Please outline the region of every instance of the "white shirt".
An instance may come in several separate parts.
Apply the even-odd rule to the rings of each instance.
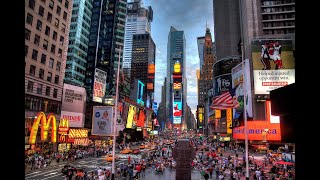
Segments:
[[[98,172],[97,170],[99,177],[103,171],[102,169],[98,169]]]

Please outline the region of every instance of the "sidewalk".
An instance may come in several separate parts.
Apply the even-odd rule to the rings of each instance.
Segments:
[[[73,163],[89,158],[97,158],[95,157],[85,157],[81,159],[79,159],[77,160],[72,162],[70,161],[64,161],[60,160],[59,164],[55,159],[51,161],[50,165],[45,166],[47,167],[41,167],[39,170],[38,168],[31,170],[31,165],[25,165],[25,174],[26,174],[30,173],[34,171],[46,169],[59,168],[67,164],[67,163],[71,165],[75,165]]]

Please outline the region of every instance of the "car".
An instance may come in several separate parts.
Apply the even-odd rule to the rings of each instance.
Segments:
[[[121,151],[119,152],[122,154],[127,154],[132,153],[132,150],[128,148],[126,148]]]
[[[106,158],[107,162],[112,162],[113,157],[112,154],[108,154]],[[115,156],[115,160],[119,159],[119,157],[117,156]]]
[[[65,166],[61,169],[61,173],[65,175],[66,175],[70,174],[67,172],[71,171],[71,173],[72,173],[77,170],[75,167],[68,165],[63,165]]]
[[[143,145],[142,143],[140,146],[140,149],[144,149],[145,147],[144,143]]]

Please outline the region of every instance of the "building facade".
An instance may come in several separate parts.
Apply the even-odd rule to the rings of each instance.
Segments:
[[[87,60],[87,54],[89,42],[90,27],[91,21],[91,17],[93,5],[92,4],[92,0],[73,0],[73,7],[71,21],[69,37],[69,43],[67,59],[66,65],[66,69],[64,82],[75,85],[79,86],[84,87],[85,80],[85,76]]]
[[[205,37],[203,36],[201,37],[197,37],[198,54],[199,56],[200,72],[202,71],[202,65],[204,61],[204,55],[203,57],[204,49],[203,50],[205,42]]]
[[[89,128],[91,127],[92,110],[92,106],[105,104],[109,101],[105,101],[106,98],[114,99],[116,92],[116,79],[118,64],[120,62],[120,69],[122,69],[122,63],[125,25],[127,0],[94,0],[93,5],[90,28],[89,42],[87,58],[87,62],[85,83],[85,87],[87,91],[86,126]],[[94,83],[96,79],[95,75],[101,76],[97,78],[102,80],[103,91],[99,95],[99,101],[94,101]]]
[[[153,12],[151,6],[147,7],[148,8],[143,7],[143,1],[141,0],[135,0],[127,3],[127,14],[125,31],[124,52],[123,68],[125,73],[128,77],[130,77],[131,69],[130,71],[132,58],[132,39],[134,34],[140,34],[151,33],[151,23],[153,19]]]
[[[69,32],[71,17],[72,5],[72,1],[65,0],[59,1],[45,1],[25,0],[25,129],[26,143],[27,145],[30,137],[30,130],[38,113],[43,112],[47,115],[51,112],[56,117],[57,123],[60,118],[62,100],[63,82],[65,74],[65,68],[66,64]],[[55,143],[49,144],[45,143],[49,141],[48,137],[48,141],[43,141],[46,147],[43,148],[46,150],[56,150]],[[39,148],[37,144],[41,138],[36,137],[36,144],[35,148]],[[49,136],[52,134],[49,131]]]
[[[182,126],[184,105],[185,105],[185,99],[182,98],[186,96],[186,78],[184,78],[186,71],[186,53],[185,51],[186,47],[186,43],[184,33],[184,31],[179,31],[175,29],[175,28],[171,26],[170,31],[168,36],[167,55],[167,76],[166,103],[167,112],[169,116],[170,120],[175,126],[177,128],[181,128]]]
[[[145,84],[145,89],[144,96],[143,98],[144,102],[148,102],[149,107],[147,108],[152,108],[151,106],[153,102],[154,90],[154,80],[155,58],[155,54],[156,46],[150,34],[134,34],[133,37],[132,49],[131,76],[131,89],[134,89],[135,83],[136,80],[140,80],[141,82]],[[151,71],[154,73],[149,73]],[[136,93],[131,93],[132,95]],[[150,76],[147,75],[150,74]],[[134,99],[136,98],[131,98]]]

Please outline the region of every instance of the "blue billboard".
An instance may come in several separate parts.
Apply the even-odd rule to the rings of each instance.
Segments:
[[[144,106],[143,96],[144,88],[145,84],[143,83],[139,80],[138,81],[137,97],[137,103],[140,105]]]

